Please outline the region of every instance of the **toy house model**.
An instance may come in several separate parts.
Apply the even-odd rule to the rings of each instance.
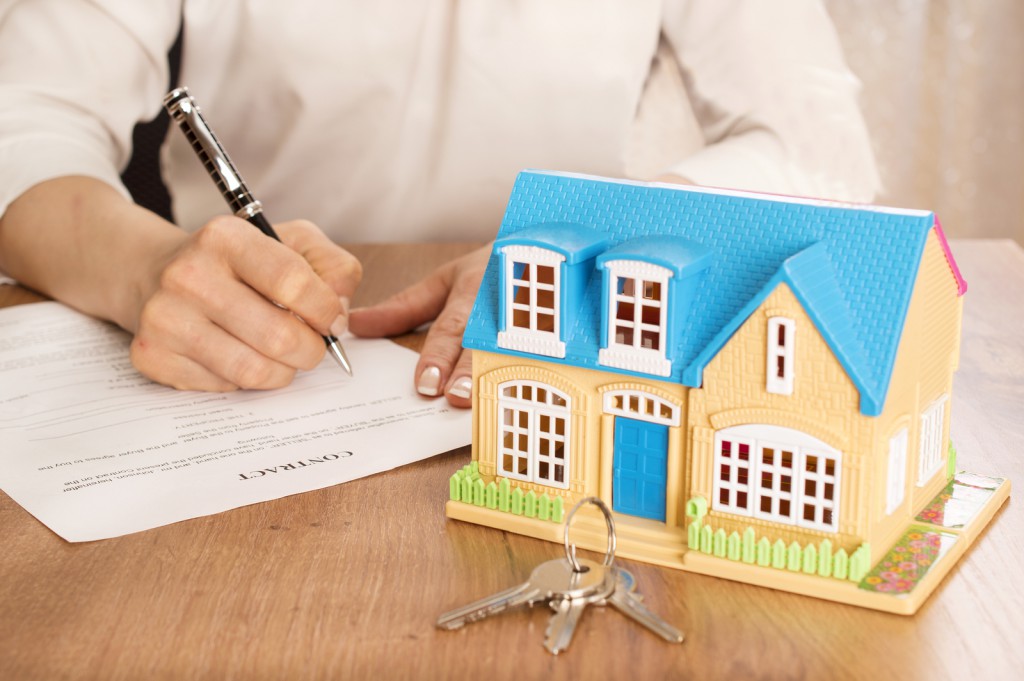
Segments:
[[[1009,481],[957,472],[949,436],[951,383],[958,362],[964,282],[933,213],[543,172],[523,172],[517,179],[463,342],[473,353],[473,462],[452,476],[447,516],[560,542],[564,513],[583,496],[598,496],[614,511],[620,556],[893,612],[913,613],[1008,496]],[[582,547],[604,550],[604,521],[580,513],[572,537]]]

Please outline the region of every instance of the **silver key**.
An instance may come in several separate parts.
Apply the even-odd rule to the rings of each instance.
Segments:
[[[552,616],[545,634],[545,648],[553,654],[557,655],[568,647],[583,611],[590,603],[590,599],[582,598],[567,598],[556,601],[549,603],[555,612]]]
[[[549,605],[555,611],[550,620],[545,635],[545,648],[556,655],[566,649],[570,643],[583,611],[591,603],[602,602],[609,598],[616,587],[617,575],[614,569],[585,559],[580,563],[586,570],[575,575],[578,580],[589,574],[589,581],[594,584],[596,570],[604,573],[604,581],[601,585],[585,589],[569,589],[577,595],[551,600]]]
[[[588,569],[582,572],[575,572],[567,559],[555,559],[544,563],[535,568],[530,577],[525,583],[441,615],[436,623],[438,627],[451,630],[525,603],[531,605],[541,601],[589,598],[596,595],[602,599],[610,596],[615,587],[615,576],[608,567],[586,559],[579,562]]]
[[[607,597],[606,602],[621,612],[667,641],[674,643],[681,643],[684,638],[684,634],[648,609],[641,601],[642,597],[635,592],[636,585],[634,576],[627,570],[620,568],[613,568],[617,575],[616,589]]]
[[[440,616],[437,622],[438,627],[451,630],[501,612],[509,608],[525,603],[532,604],[541,598],[539,589],[531,585],[531,580],[514,587],[497,593],[463,607],[445,613]]]

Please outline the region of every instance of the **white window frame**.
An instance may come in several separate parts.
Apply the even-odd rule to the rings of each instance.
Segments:
[[[737,436],[728,438],[730,445],[730,456],[724,456],[722,450],[722,439],[716,435],[715,444],[713,509],[743,515],[752,515],[754,496],[752,489],[754,471],[753,460],[757,450],[754,440]],[[746,460],[739,457],[741,447],[746,447]],[[722,478],[722,470],[729,470],[728,480]],[[723,491],[727,500],[721,500]],[[745,475],[745,481],[740,478]]]
[[[917,486],[924,486],[942,467],[943,459],[942,442],[945,425],[945,407],[949,397],[944,394],[930,405],[922,413],[920,419],[918,472]]]
[[[670,269],[649,263],[635,260],[611,260],[603,264],[607,271],[607,307],[605,311],[607,327],[606,347],[600,348],[598,361],[601,365],[661,376],[668,376],[671,372],[671,362],[667,359],[669,295],[669,282],[673,275]],[[633,303],[633,320],[619,320],[617,315],[619,303],[629,304]],[[657,324],[644,323],[642,319],[644,307],[659,309],[659,319]],[[644,297],[645,283],[658,284],[661,294],[657,301]],[[634,330],[632,343],[617,342],[617,330],[620,326]],[[657,333],[658,349],[646,348],[641,345],[644,333]],[[619,293],[619,280],[633,280],[633,294]]]
[[[798,458],[796,448],[782,442],[777,443],[765,440],[759,440],[754,443],[753,451],[756,461],[752,460],[752,472],[757,474],[753,481],[752,504],[754,517],[776,522],[790,523],[796,514],[797,509],[795,489],[799,478]],[[765,475],[770,476],[771,484],[767,489],[763,485]],[[789,464],[788,469],[784,464],[784,454],[789,454]],[[765,461],[767,451],[772,451],[770,464]],[[765,510],[762,503],[766,499],[770,501],[770,508]],[[788,514],[784,510],[783,503],[788,509]],[[788,484],[784,481],[788,477]]]
[[[565,358],[565,344],[561,339],[561,266],[565,261],[565,256],[550,250],[535,246],[509,245],[501,249],[504,259],[503,288],[505,320],[503,330],[498,333],[497,343],[500,348],[560,358]],[[553,284],[537,282],[537,266],[553,268]],[[519,327],[512,324],[516,310],[528,312],[530,321],[530,328]],[[553,330],[544,330],[537,328],[538,315],[549,313],[553,316]],[[528,304],[515,302],[516,286],[527,286],[530,294]],[[552,292],[552,309],[541,307],[538,302],[538,293],[542,290]],[[517,265],[526,265],[531,275],[525,280],[515,279],[515,269]]]
[[[842,453],[819,440],[798,430],[763,424],[750,424],[722,429],[715,433],[712,510],[762,519],[814,530],[837,532],[841,505],[841,483]],[[746,464],[738,464],[739,458],[723,456],[722,440],[731,442],[739,453],[739,445],[747,445],[749,454]],[[791,467],[785,470],[779,457],[780,452],[791,452]],[[770,510],[761,510],[761,498],[771,498]],[[730,480],[722,479],[723,466],[730,466]],[[790,478],[788,491],[780,477],[788,472]],[[770,462],[764,462],[765,450],[773,450]],[[807,519],[803,516],[808,508],[813,508],[813,518]],[[782,501],[789,501],[789,515],[783,512]],[[741,471],[747,472],[745,484],[736,473]],[[770,475],[770,485],[764,488],[765,474]],[[825,521],[826,511],[831,511],[831,522]],[[830,485],[832,494],[829,499],[825,491]],[[817,470],[810,470],[809,464],[813,461]]]
[[[616,390],[605,392],[603,399],[603,412],[606,414],[626,417],[672,427],[680,425],[681,411],[680,407],[664,399],[641,390]]]
[[[787,395],[792,395],[794,382],[795,335],[795,320],[789,318],[776,316],[768,319],[766,351],[767,358],[766,373],[766,389],[768,393]],[[778,376],[778,362],[782,359],[782,376]],[[779,343],[780,329],[784,339],[784,343]]]
[[[906,470],[909,432],[907,428],[902,428],[890,438],[887,466],[887,476],[886,515],[891,514],[901,506],[905,498],[906,486]]]
[[[839,471],[839,458],[831,453],[815,449],[804,449],[801,453],[797,511],[799,515],[797,524],[802,527],[821,530],[836,531],[838,519]],[[833,488],[832,498],[828,498],[822,491],[829,486]],[[826,511],[831,511],[832,522],[826,522],[824,518]],[[813,519],[806,518],[807,508],[813,508]],[[817,471],[812,471],[809,466],[813,461],[816,465]],[[813,493],[807,490],[809,483],[815,487]],[[830,461],[832,465],[832,473],[827,471]]]
[[[525,380],[504,382],[498,386],[497,469],[501,475],[514,479],[564,489],[569,488],[570,474],[570,451],[571,401],[568,395],[541,382]],[[512,435],[512,447],[505,446],[505,435]],[[526,474],[519,472],[519,464],[525,464]],[[561,444],[562,458],[554,456]],[[562,470],[561,481],[557,479],[559,466]],[[509,460],[512,464],[511,468],[506,464]],[[558,422],[562,425],[559,433]]]

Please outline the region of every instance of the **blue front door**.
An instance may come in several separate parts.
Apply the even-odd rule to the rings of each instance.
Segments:
[[[613,508],[616,512],[658,520],[664,522],[666,517],[666,495],[668,426],[621,417],[616,417],[615,422],[613,478]]]

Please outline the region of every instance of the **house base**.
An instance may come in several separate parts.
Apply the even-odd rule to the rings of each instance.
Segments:
[[[616,516],[617,557],[634,560],[897,614],[910,615],[917,611],[993,518],[1010,493],[1009,480],[960,473],[908,526],[897,542],[860,581],[820,576],[813,571],[757,565],[688,548],[686,531],[659,523],[627,516]],[[466,521],[557,543],[563,543],[564,524],[514,514],[451,499],[445,506],[448,518]],[[603,553],[607,544],[604,518],[593,509],[584,506],[573,518],[571,541],[581,548]],[[944,506],[948,512],[933,511]]]

